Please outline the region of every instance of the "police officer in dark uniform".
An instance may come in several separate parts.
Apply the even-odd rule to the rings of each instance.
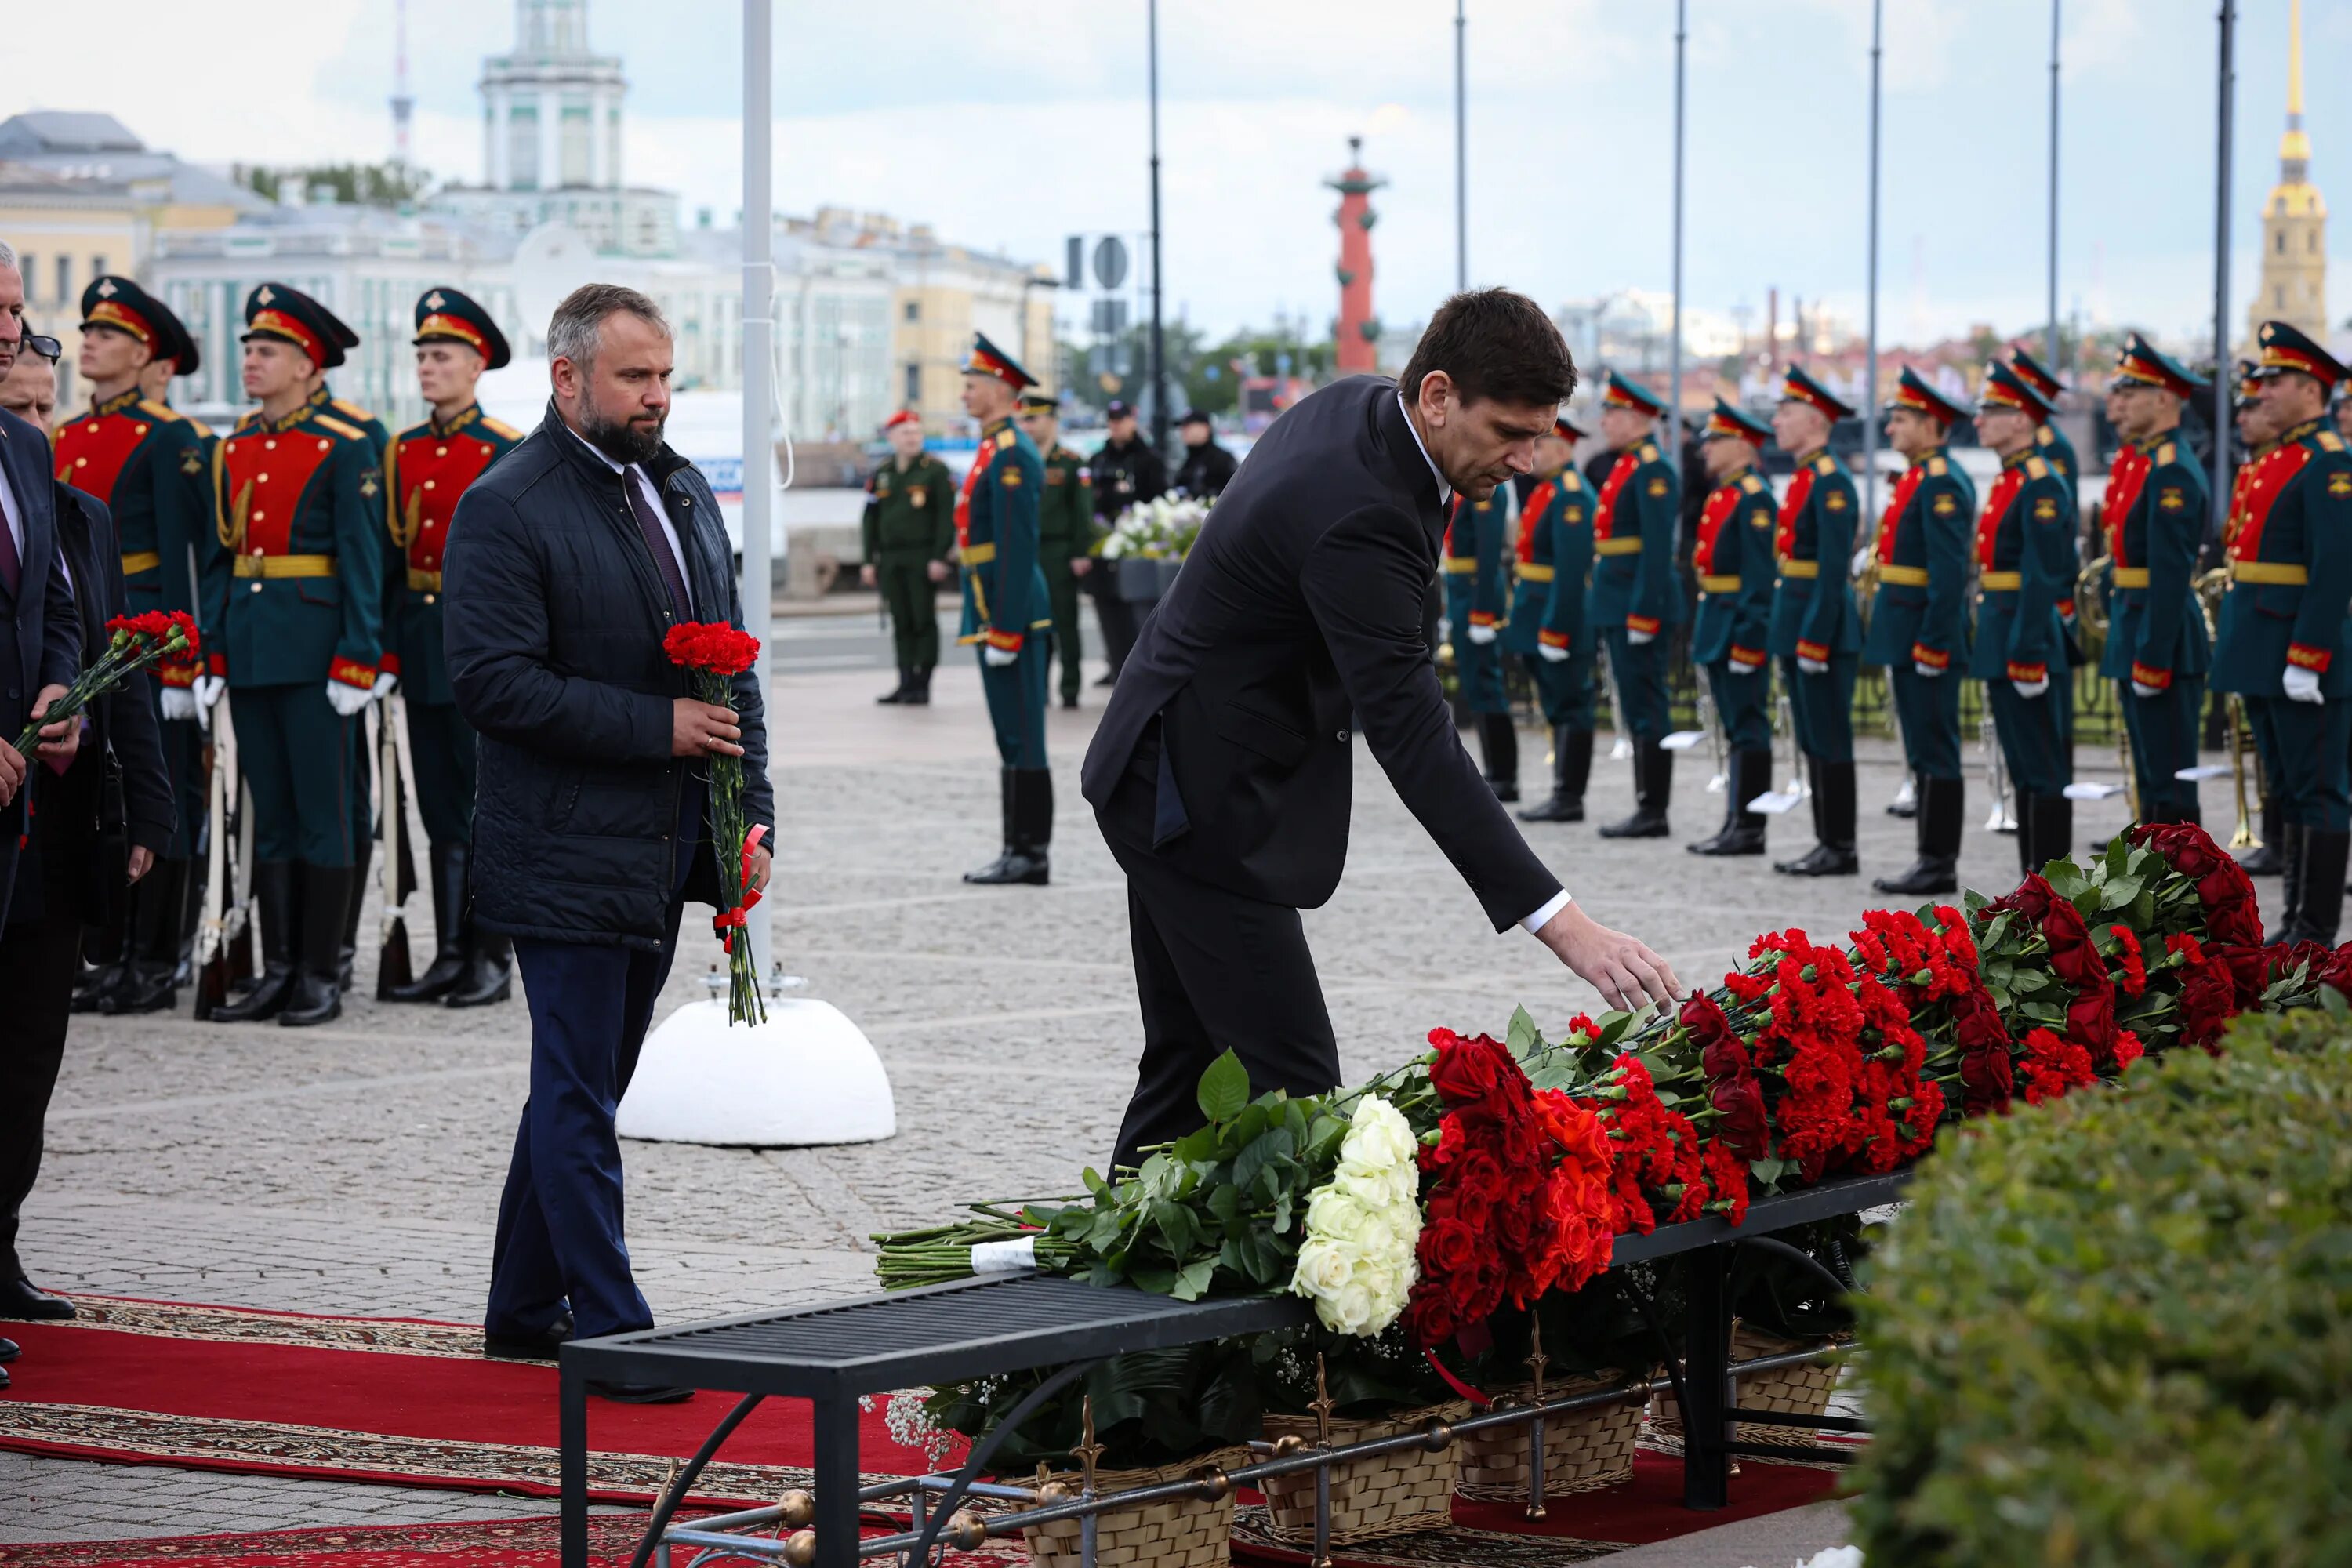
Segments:
[[[208,705],[226,687],[257,828],[254,886],[262,921],[265,973],[252,992],[211,1015],[223,1023],[277,1017],[287,1025],[320,1024],[340,1015],[344,923],[361,857],[352,804],[358,717],[373,696],[380,662],[386,500],[380,449],[362,428],[321,409],[309,393],[322,372],[342,363],[348,329],[310,296],[274,281],[257,288],[246,304],[244,387],[261,405],[215,450],[216,534],[203,561],[200,603],[208,674],[199,681],[198,702]]]
[[[1184,446],[1184,455],[1171,483],[1171,488],[1193,499],[1212,500],[1222,492],[1238,468],[1238,460],[1216,442],[1209,415],[1194,409],[1186,411],[1180,422],[1180,435]]]
[[[2347,744],[2352,744],[2352,658],[2347,658],[2347,609],[2352,603],[2352,451],[2326,420],[2327,395],[2347,373],[2325,349],[2288,322],[2272,321],[2258,329],[2258,394],[2275,443],[2250,468],[2226,553],[2231,581],[2221,605],[2211,675],[2214,689],[2242,694],[2257,731],[2278,763],[2272,788],[2279,802],[2286,861],[2284,910],[2267,931],[2272,942],[2335,942],[2341,912],[2352,805],[2347,804]]]
[[[1108,437],[1089,461],[1093,503],[1098,524],[1107,531],[1129,506],[1157,499],[1168,489],[1167,470],[1160,456],[1139,434],[1136,412],[1126,401],[1114,399],[1107,407]],[[1121,597],[1116,574],[1103,560],[1095,558],[1085,574],[1096,598],[1097,620],[1103,634],[1108,672],[1096,684],[1107,686],[1114,681],[1134,643],[1139,623],[1134,606]]]
[[[1973,485],[1945,451],[1948,431],[1965,414],[1906,366],[1885,409],[1890,443],[1909,460],[1881,519],[1867,574],[1874,585],[1872,614],[1860,660],[1885,667],[1916,798],[1916,862],[1901,875],[1874,879],[1876,891],[1911,896],[1954,892],[1965,811],[1965,782],[1961,762],[1959,693],[1969,647],[1967,607],[1969,552],[1976,512]]]
[[[2036,433],[2049,415],[2048,401],[2012,367],[1997,362],[1986,371],[1977,417],[1979,436],[2002,460],[2002,470],[1986,499],[1977,524],[1974,552],[1979,571],[1978,611],[1969,675],[1986,684],[1986,699],[2015,791],[2021,868],[2030,873],[2071,850],[2072,803],[2062,792],[2072,782],[2071,686],[2065,657],[2067,640],[2059,605],[2074,588],[2073,498],[2071,489],[2037,448]]]
[[[1856,802],[1851,711],[1861,641],[1849,568],[1860,507],[1852,476],[1827,447],[1834,424],[1854,412],[1801,368],[1791,364],[1784,374],[1782,395],[1772,418],[1776,439],[1796,460],[1796,473],[1779,510],[1776,536],[1777,578],[1768,651],[1780,661],[1799,746],[1809,773],[1816,847],[1803,857],[1774,864],[1775,871],[1805,876],[1857,874]]]
[[[509,363],[509,347],[487,310],[455,288],[437,287],[422,295],[415,309],[415,338],[420,384],[432,416],[400,434],[386,463],[386,482],[392,501],[387,542],[383,672],[400,683],[419,810],[428,842],[436,946],[435,959],[413,983],[385,991],[385,999],[471,1006],[506,999],[511,991],[511,945],[508,939],[472,927],[469,876],[478,738],[456,705],[443,655],[442,562],[456,506],[468,486],[522,439],[522,433],[482,413],[475,393],[481,374]],[[384,788],[387,808],[397,797]]]
[[[2107,491],[2103,510],[2110,578],[2109,625],[2100,674],[2116,681],[2136,778],[2139,818],[2155,823],[2200,820],[2196,784],[2177,775],[2197,764],[2204,683],[2211,655],[2193,583],[2210,506],[2204,466],[2179,434],[2183,404],[2210,385],[2134,332],[2119,354],[2115,380],[2119,428],[2138,459]]]
[[[1095,534],[1090,473],[1084,458],[1059,442],[1058,395],[1032,388],[1022,395],[1018,422],[1043,456],[1044,488],[1040,500],[1040,559],[1052,605],[1055,649],[1060,662],[1059,687],[1062,707],[1076,708],[1082,682],[1083,647],[1079,625],[1079,584],[1076,564],[1090,558]]]
[[[1671,726],[1665,679],[1669,629],[1682,618],[1683,604],[1675,555],[1679,480],[1653,436],[1665,403],[1641,385],[1612,371],[1603,391],[1602,437],[1616,455],[1599,493],[1593,533],[1594,568],[1588,600],[1588,619],[1606,642],[1621,709],[1633,744],[1636,808],[1631,816],[1598,829],[1607,837],[1663,837],[1671,831],[1667,813],[1672,786],[1672,755],[1660,744]]]
[[[1719,398],[1700,434],[1701,457],[1712,484],[1698,517],[1692,561],[1700,595],[1691,640],[1691,658],[1706,671],[1729,757],[1726,819],[1717,835],[1685,847],[1692,853],[1712,857],[1762,855],[1766,847],[1765,819],[1748,804],[1772,788],[1768,634],[1773,587],[1776,502],[1769,485],[1756,470],[1757,457],[1772,434],[1763,423]]]
[[[1586,613],[1593,527],[1594,494],[1571,461],[1575,445],[1586,433],[1564,418],[1556,418],[1553,434],[1538,442],[1533,482],[1522,500],[1517,546],[1512,612],[1503,632],[1503,646],[1525,662],[1550,731],[1552,782],[1550,797],[1517,813],[1522,821],[1580,822],[1592,753],[1594,724],[1594,639]]]
[[[864,562],[860,574],[863,585],[880,588],[891,622],[899,684],[875,700],[884,705],[929,705],[932,675],[940,653],[935,594],[951,571],[947,562],[954,542],[954,480],[943,462],[925,450],[921,417],[912,410],[900,409],[884,423],[894,454],[869,477],[861,524]]]

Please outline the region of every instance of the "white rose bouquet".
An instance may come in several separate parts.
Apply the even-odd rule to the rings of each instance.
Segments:
[[[1330,1181],[1310,1193],[1305,1213],[1305,1234],[1290,1286],[1293,1292],[1314,1301],[1319,1321],[1337,1332],[1362,1336],[1377,1335],[1395,1321],[1403,1310],[1417,1275],[1415,1250],[1421,1229],[1415,1137],[1402,1114],[1384,1098],[1368,1095],[1360,1100],[1340,1146],[1339,1161]]]

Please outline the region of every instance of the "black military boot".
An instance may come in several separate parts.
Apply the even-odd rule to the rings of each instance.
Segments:
[[[396,1002],[431,1002],[446,996],[466,974],[467,951],[462,914],[467,878],[469,847],[464,843],[436,844],[429,848],[431,892],[435,918],[436,954],[425,973],[408,984],[379,989],[379,999]]]
[[[1766,852],[1766,823],[1762,815],[1749,810],[1748,803],[1769,789],[1772,757],[1769,750],[1734,752],[1730,757],[1727,793],[1727,812],[1722,828],[1712,837],[1685,847],[1689,852],[1708,857],[1760,856]]]
[[[1597,831],[1601,837],[1612,838],[1642,838],[1668,837],[1672,831],[1666,812],[1671,794],[1673,757],[1654,741],[1635,740],[1633,761],[1635,782],[1636,810],[1631,816],[1616,823],[1601,825]]]
[[[2032,797],[2037,819],[2032,835],[2033,851],[2041,859],[2032,869],[2038,871],[2051,859],[2072,857],[2073,801],[2063,795],[2037,795]]]
[[[463,977],[444,999],[448,1007],[470,1007],[507,1001],[512,991],[512,950],[510,939],[500,933],[484,931],[476,927],[469,914],[460,918],[468,956]]]
[[[299,934],[299,962],[277,1022],[285,1026],[306,1026],[325,1023],[339,1016],[344,986],[338,974],[343,960],[342,932],[335,922],[313,919]],[[358,877],[353,868],[305,865],[302,874],[304,906],[312,910],[342,910],[353,902],[350,884]]]
[[[358,931],[366,897],[370,844],[362,840],[358,864],[346,869],[335,885],[344,897],[334,974],[339,989],[348,992],[353,985]],[[306,878],[303,896],[307,900],[312,889],[323,884]]]
[[[1590,772],[1593,743],[1593,731],[1560,726],[1552,727],[1552,793],[1549,800],[1517,813],[1521,820],[1532,822],[1581,822],[1584,818],[1583,796]]]
[[[898,684],[892,690],[877,697],[875,700],[878,705],[898,705],[906,702],[914,681],[915,672],[911,667],[899,666],[898,669]]]
[[[1512,715],[1506,713],[1479,713],[1478,725],[1486,780],[1500,803],[1514,804],[1519,800],[1517,728]]]
[[[1814,848],[1795,861],[1776,864],[1775,869],[1799,877],[1857,875],[1859,865],[1855,846],[1857,800],[1855,767],[1852,761],[1832,762],[1810,759],[1817,806],[1815,816],[1818,843]]]
[[[86,964],[79,973],[69,998],[69,1013],[79,1014],[100,1011],[126,976],[125,964],[118,963]]]
[[[2013,790],[2011,809],[2017,824],[2015,837],[2020,860],[2021,877],[2038,872],[2043,861],[2040,856],[2036,829],[2038,825],[2034,805],[2036,797],[2021,788]]]
[[[1009,809],[1006,851],[996,863],[964,877],[966,881],[982,885],[1048,885],[1050,866],[1048,849],[1051,838],[1054,810],[1051,773],[1044,769],[1007,769]]]
[[[211,1021],[228,1023],[266,1020],[278,1015],[294,985],[296,862],[261,860],[255,863],[252,879],[252,895],[260,927],[263,968],[253,987],[242,996],[212,1010]],[[333,933],[336,924],[324,921],[324,929]]]
[[[1008,879],[1002,874],[1013,854],[1015,769],[1000,767],[1001,850],[996,859],[978,870],[964,874],[962,880],[968,883],[994,884]]]
[[[1958,891],[1957,865],[1965,816],[1965,781],[1960,778],[1943,779],[1919,774],[1915,788],[1918,809],[1916,818],[1917,856],[1915,865],[1898,876],[1874,879],[1874,889],[1882,893],[1920,897]]]
[[[2301,851],[2304,830],[2299,825],[2282,823],[2269,842],[2276,844],[2283,860],[2281,899],[2274,917],[2264,921],[2266,944],[2277,945],[2293,942],[2301,926],[2305,867]]]
[[[902,705],[919,706],[930,705],[931,696],[932,668],[917,667],[907,672],[911,679],[905,694],[899,700]]]
[[[2242,869],[2251,876],[2282,875],[2286,868],[2286,858],[2282,852],[2281,840],[2284,828],[2274,805],[2264,803],[2260,809],[2259,830],[2262,845],[2237,857]]]
[[[2345,893],[2347,853],[2352,853],[2352,835],[2305,828],[2300,837],[2302,869],[2300,923],[2295,937],[2333,947],[2336,941]]]
[[[126,952],[126,965],[121,980],[100,1003],[100,1011],[113,1016],[171,1010],[176,1004],[176,973],[179,962],[178,917],[184,905],[190,862],[180,860],[160,860],[134,889],[139,897]]]

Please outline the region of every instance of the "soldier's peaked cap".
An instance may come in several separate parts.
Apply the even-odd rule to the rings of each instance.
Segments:
[[[1016,391],[1037,384],[1035,380],[1017,361],[992,343],[984,334],[975,331],[971,347],[961,367],[964,374],[990,375],[1003,381]]]
[[[487,310],[463,292],[445,287],[435,287],[420,297],[415,305],[414,344],[418,345],[436,341],[457,342],[467,345],[482,355],[487,369],[497,370],[510,363],[509,346]]]
[[[1979,409],[2006,407],[2023,411],[2038,422],[2047,419],[2054,408],[2047,397],[2011,364],[2004,362],[1995,362],[1987,367],[1979,402]]]
[[[2130,333],[2117,356],[2115,377],[2119,384],[2154,386],[2185,398],[2210,388],[2211,383],[2183,367],[2177,360],[2157,349],[2137,331]]]
[[[1603,405],[1626,408],[1652,416],[1662,415],[1665,407],[1664,400],[1640,384],[1613,370],[1607,374],[1602,395]]]
[[[1802,367],[1792,363],[1785,370],[1781,400],[1803,403],[1817,408],[1833,422],[1853,416],[1854,410],[1831,392]]]
[[[1944,395],[1918,374],[1915,368],[1906,365],[1900,373],[1895,387],[1885,406],[1889,412],[1901,408],[1927,414],[1948,426],[1965,417],[1965,410]]]
[[[2318,343],[2291,323],[2282,321],[2263,321],[2257,332],[2258,358],[2252,378],[2263,381],[2291,371],[2311,375],[2330,390],[2347,378],[2347,368]]]
[[[358,338],[341,320],[309,295],[280,283],[265,282],[250,294],[245,306],[246,341],[258,336],[286,342],[301,350],[320,371],[343,363],[345,349],[357,345]]]

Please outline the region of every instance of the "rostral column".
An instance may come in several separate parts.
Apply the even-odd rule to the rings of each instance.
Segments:
[[[1368,174],[1360,164],[1361,137],[1349,137],[1350,165],[1344,173],[1324,183],[1343,195],[1335,216],[1340,237],[1336,275],[1340,287],[1339,310],[1335,331],[1336,370],[1341,375],[1375,372],[1377,365],[1377,342],[1382,329],[1373,311],[1370,231],[1377,217],[1368,199],[1370,192],[1387,183]]]

